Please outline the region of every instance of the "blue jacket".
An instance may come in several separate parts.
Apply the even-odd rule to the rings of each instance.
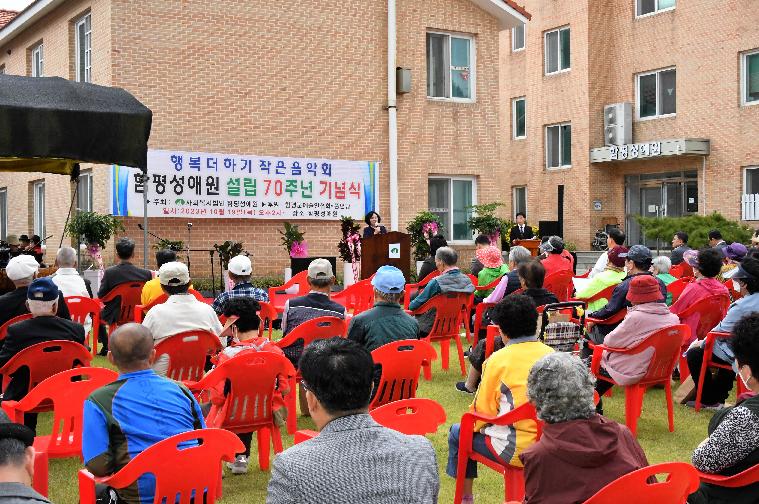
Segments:
[[[635,276],[644,275],[649,275],[654,276],[649,271],[626,276],[623,280],[614,290],[611,298],[605,307],[590,314],[590,317],[604,320],[610,318],[621,310],[625,309],[631,305],[626,298],[631,281]],[[667,290],[665,285],[662,280],[657,278],[663,298],[666,299]],[[604,333],[609,333],[615,326],[604,326]]]
[[[759,293],[754,293],[740,299],[731,304],[725,317],[712,331],[731,333],[735,326],[744,316],[759,312]],[[732,363],[735,357],[729,342],[731,340],[720,339],[715,342],[713,353],[714,356],[728,363]]]

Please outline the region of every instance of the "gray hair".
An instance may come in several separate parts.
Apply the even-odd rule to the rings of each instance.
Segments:
[[[671,267],[671,261],[669,257],[665,256],[658,256],[653,259],[652,264],[655,269],[661,274],[669,274]]]
[[[513,246],[509,252],[508,258],[509,262],[512,262],[517,265],[528,262],[532,260],[532,256],[529,250],[522,246]]]
[[[595,378],[590,374],[587,367],[579,358],[568,353],[559,352],[546,355],[537,361],[532,367],[529,373],[527,383],[527,398],[535,406],[538,418],[550,424],[589,418],[595,413],[594,395]]]
[[[375,297],[381,298],[384,302],[392,303],[401,304],[401,300],[405,297],[405,292],[393,293],[385,293],[374,288],[374,293]]]
[[[57,251],[56,258],[59,267],[67,267],[71,268],[76,266],[77,260],[76,255],[76,251],[71,247],[62,247]]]
[[[49,315],[55,313],[58,300],[56,299],[51,301],[31,300],[27,300],[28,305],[30,313],[34,316],[42,316]]]
[[[435,254],[435,260],[440,261],[447,266],[456,266],[458,259],[458,254],[453,248],[449,247],[440,247]]]

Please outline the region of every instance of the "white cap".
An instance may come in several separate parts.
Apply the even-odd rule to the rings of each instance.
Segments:
[[[307,274],[309,278],[315,279],[322,278],[330,278],[334,276],[331,264],[328,260],[321,258],[312,261],[309,265]]]
[[[246,276],[252,274],[252,265],[250,260],[247,256],[243,255],[239,255],[232,258],[229,262],[228,268],[229,272],[235,275],[240,276]]]
[[[184,263],[174,261],[166,263],[161,266],[158,273],[159,281],[162,285],[170,286],[174,285],[176,286],[188,284],[190,280],[188,268]]]
[[[11,281],[15,281],[30,277],[38,271],[39,265],[32,255],[20,255],[10,259],[6,267],[6,272],[7,276]]]

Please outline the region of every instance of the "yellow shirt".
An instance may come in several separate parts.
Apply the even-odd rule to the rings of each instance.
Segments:
[[[144,284],[143,289],[141,295],[141,303],[144,307],[148,305],[153,301],[159,297],[164,294],[164,292],[160,284],[159,278],[157,276]],[[195,287],[191,284],[189,288],[192,289]]]

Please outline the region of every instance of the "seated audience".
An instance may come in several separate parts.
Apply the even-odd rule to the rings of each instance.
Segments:
[[[561,271],[573,271],[574,259],[565,249],[564,240],[558,236],[551,236],[547,241],[540,245],[540,250],[546,257],[541,261],[546,271],[546,278],[554,273]]]
[[[735,242],[722,249],[722,253],[724,257],[724,263],[717,278],[720,281],[724,281],[732,276],[736,269],[743,259],[747,256],[748,250],[743,244]]]
[[[667,286],[678,279],[670,274],[671,264],[672,264],[670,258],[663,256],[656,256],[652,262],[651,271],[655,277],[662,281],[666,287]],[[666,297],[666,303],[668,307],[672,304],[672,293],[668,291]]]
[[[679,318],[670,311],[664,302],[665,298],[658,279],[650,275],[638,275],[631,280],[626,298],[631,305],[623,321],[603,339],[603,344],[613,348],[624,349],[633,347],[643,342],[657,330],[670,326],[679,324]],[[623,354],[604,351],[600,371],[601,375],[612,378],[619,386],[631,385],[640,381],[647,373],[654,349],[650,348],[636,354]],[[610,382],[599,379],[595,386],[600,396],[613,386]],[[599,400],[599,412],[603,411]]]
[[[477,254],[478,251],[487,247],[491,246],[490,238],[487,235],[481,234],[475,238],[475,257],[472,258],[471,263],[470,269],[473,276],[477,277],[482,270],[484,266],[481,260]]]
[[[171,336],[191,330],[204,330],[219,336],[222,331],[222,327],[216,314],[210,306],[198,300],[189,292],[190,280],[189,273],[186,265],[179,262],[169,262],[161,266],[158,276],[162,289],[169,297],[166,302],[155,306],[148,312],[142,324],[151,332],[155,345]],[[153,368],[158,375],[165,376],[169,365],[169,359],[168,355],[163,355],[154,363]]]
[[[35,344],[55,340],[64,340],[73,341],[83,345],[85,340],[85,334],[83,326],[68,319],[57,316],[58,304],[62,302],[59,290],[49,277],[34,280],[28,287],[26,304],[33,317],[14,324],[8,327],[6,338],[0,342],[0,367],[4,366],[9,360],[23,350]],[[27,395],[30,384],[29,379],[29,370],[26,366],[12,375],[2,396],[2,400],[19,400]],[[26,413],[25,418],[25,425],[36,431],[37,413]],[[25,256],[32,260],[31,256]]]
[[[469,294],[473,293],[475,288],[468,276],[462,273],[457,266],[458,254],[455,250],[449,247],[442,247],[437,250],[435,258],[437,270],[441,273],[438,277],[433,278],[425,287],[423,291],[410,302],[409,306],[410,310],[417,310],[433,297],[442,293],[464,293]],[[435,319],[436,310],[432,309],[416,316],[420,331],[420,337],[426,337],[431,330]]]
[[[13,283],[15,287],[14,290],[0,296],[0,325],[4,324],[11,319],[24,314],[30,313],[26,303],[28,296],[28,288],[35,278],[39,268],[39,264],[31,256],[22,254],[11,258],[6,268],[6,275]],[[63,318],[70,319],[70,314],[62,294],[59,293],[56,315]]]
[[[507,296],[521,288],[521,284],[517,269],[520,264],[532,261],[532,256],[530,252],[527,248],[520,246],[513,246],[509,251],[508,257],[509,263],[508,265],[509,269],[509,273],[502,277],[498,285],[483,301],[489,303],[497,303]]]
[[[672,238],[672,251],[670,256],[672,265],[680,265],[683,261],[683,254],[691,249],[688,245],[688,234],[683,231],[677,231]]]
[[[434,448],[429,440],[421,436],[408,436],[377,424],[368,414],[372,382],[372,358],[367,350],[354,342],[339,338],[315,341],[303,353],[300,366],[309,411],[320,434],[315,438],[289,448],[274,459],[266,503],[270,504],[368,503],[392,502],[403,503],[437,503],[440,482]]]
[[[50,277],[58,287],[64,298],[67,297],[78,296],[91,298],[92,295],[90,283],[82,278],[77,271],[77,258],[76,251],[71,247],[63,247],[58,250],[55,263],[57,267],[56,272]]]
[[[509,268],[503,261],[500,249],[494,246],[490,245],[476,250],[476,254],[477,260],[484,266],[480,270],[477,276],[477,282],[479,286],[485,286],[502,277],[509,272]],[[487,290],[475,290],[475,301],[480,301],[492,293],[494,289]]]
[[[310,291],[307,295],[290,299],[285,303],[282,323],[283,337],[288,335],[292,330],[303,323],[315,318],[328,316],[345,318],[345,307],[330,299],[331,287],[335,284],[335,279],[331,264],[327,259],[315,259],[308,266],[307,281],[310,287]],[[295,367],[298,368],[298,361],[303,350],[303,345],[302,341],[283,349],[285,354]]]
[[[708,234],[708,240],[709,246],[713,248],[722,249],[728,246],[728,245],[724,240],[721,233],[718,229],[711,229]]]
[[[220,293],[213,302],[212,307],[217,314],[222,315],[226,308],[226,303],[230,298],[239,297],[249,297],[260,302],[269,302],[268,292],[263,289],[255,287],[250,283],[252,272],[252,264],[249,257],[243,255],[239,255],[234,257],[229,261],[228,268],[229,277],[235,286],[229,291]]]
[[[692,456],[692,464],[701,472],[725,475],[734,475],[759,464],[759,395],[756,395],[735,406],[722,409],[713,415],[708,427],[708,437],[697,447]],[[759,392],[759,338],[759,314],[754,313],[743,318],[735,324],[731,343],[738,370],[738,379],[742,380],[748,389],[755,393]],[[688,502],[692,504],[717,503],[754,504],[759,493],[759,481],[748,486],[735,488],[729,488],[702,483],[697,491],[689,497]]]
[[[146,306],[164,294],[164,293],[157,275],[156,276],[144,284],[141,296],[141,305]],[[177,257],[176,252],[170,249],[161,249],[156,252],[155,256],[158,270],[164,264],[177,261]]]
[[[33,446],[35,435],[33,431],[24,425],[12,423],[5,412],[0,409],[0,502],[7,504],[50,504],[50,501],[32,488],[34,473],[35,448]]]
[[[85,466],[95,476],[108,476],[117,472],[136,456],[155,443],[177,434],[206,427],[199,405],[189,390],[181,384],[156,375],[151,368],[155,355],[152,335],[146,327],[132,322],[117,328],[111,335],[108,359],[119,371],[118,380],[94,391],[84,403],[82,453]],[[113,490],[106,487],[101,490],[98,501],[137,504],[154,502],[155,480],[151,474],[144,474],[136,482],[124,489]]]
[[[701,300],[714,295],[723,295],[729,298],[729,293],[726,287],[715,278],[719,273],[722,265],[722,257],[719,250],[712,248],[705,248],[698,251],[697,256],[694,250],[685,254],[685,260],[693,266],[696,280],[686,286],[677,301],[672,304],[671,312],[679,316],[689,308]],[[690,339],[684,343],[686,347],[697,338],[697,328],[700,317],[700,313],[694,313],[684,318],[680,316],[681,322],[689,326],[691,331]]]
[[[436,270],[435,255],[439,248],[448,246],[447,242],[442,235],[439,234],[432,237],[429,242],[430,250],[430,255],[424,260],[422,265],[418,274],[418,280],[421,281]],[[473,263],[477,259],[473,257]]]
[[[608,270],[607,269],[608,259],[608,253],[618,247],[621,247],[627,250],[624,244],[626,237],[625,233],[621,231],[618,227],[612,227],[607,234],[607,251],[602,253],[588,275],[588,278],[593,278]]]
[[[527,379],[527,397],[536,409],[538,418],[544,422],[541,438],[518,456],[524,465],[525,491],[524,504],[554,503],[577,504],[583,503],[606,485],[624,475],[647,466],[648,462],[644,452],[628,428],[596,413],[594,405],[594,379],[583,362],[576,356],[562,352],[545,355],[532,366]]]
[[[498,325],[501,338],[507,342],[504,348],[491,355],[482,365],[482,379],[470,410],[484,415],[497,416],[505,414],[527,402],[526,390],[528,373],[533,364],[543,356],[553,352],[551,348],[538,341],[536,334],[538,315],[535,304],[528,296],[513,295],[506,298],[493,308],[493,320]],[[520,422],[512,426],[497,426],[478,422],[475,426],[472,449],[492,460],[521,467],[522,463],[518,458],[520,453],[535,442],[537,437],[536,425],[532,422]],[[451,425],[449,436],[449,453],[446,473],[454,479],[457,475],[458,448],[460,435],[460,423]],[[477,463],[469,459],[466,469],[463,502],[473,502],[473,479],[477,477]]]
[[[745,296],[731,304],[725,317],[712,331],[732,333],[738,323],[742,318],[759,312],[759,259],[750,257],[745,259],[737,269],[732,278]],[[718,408],[726,401],[733,386],[736,373],[726,369],[716,368],[705,373],[702,394],[702,404],[708,408]],[[694,381],[698,385],[704,351],[704,340],[695,340],[686,354],[689,370]],[[714,343],[712,359],[719,363],[726,364],[732,363],[735,358],[731,346],[730,340],[718,339]],[[686,405],[694,406],[695,402],[690,400]]]
[[[624,270],[625,258],[620,255],[629,251],[625,246],[615,246],[606,253],[607,258],[606,262],[605,269],[594,276],[575,292],[575,298],[580,299],[589,299],[605,289],[618,284],[626,277]],[[604,298],[588,303],[587,308],[589,312],[597,311],[604,307],[608,303],[608,299]]]

